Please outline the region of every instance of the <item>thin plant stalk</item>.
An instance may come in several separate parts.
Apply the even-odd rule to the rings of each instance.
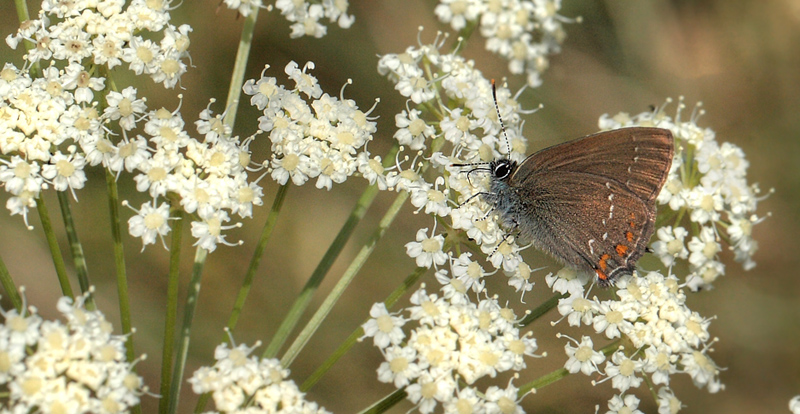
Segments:
[[[226,102],[227,112],[224,121],[230,127],[234,126],[237,113],[237,108],[242,91],[242,87],[246,68],[252,44],[252,40],[259,9],[258,7],[252,7],[251,12],[245,19],[234,64]]]
[[[22,311],[22,300],[15,283],[12,278],[4,262],[0,256],[0,282],[13,305],[16,310],[21,313]]]
[[[36,201],[37,210],[39,214],[44,234],[45,234],[51,255],[63,295],[74,299],[74,295],[67,275],[66,268],[50,218],[47,209],[44,199],[40,196]]]
[[[163,397],[169,394],[171,383],[172,366],[175,338],[175,330],[177,314],[180,274],[180,258],[184,217],[183,211],[179,208],[172,208],[171,213],[170,233],[171,237],[169,271],[165,323],[162,350],[162,360],[160,393]],[[169,407],[169,398],[160,398],[159,403],[159,414],[166,414]]]
[[[301,384],[300,389],[303,393],[309,391],[339,359],[347,353],[357,342],[357,341],[364,333],[362,326],[360,324],[345,340],[308,378]],[[417,281],[426,273],[428,269],[424,267],[417,267],[403,282],[403,283],[390,294],[384,302],[387,309],[391,309],[396,303],[412,286],[416,285]]]
[[[129,362],[133,362],[135,358],[134,345],[132,331],[132,323],[130,311],[130,300],[128,290],[127,274],[122,237],[122,233],[120,225],[121,222],[119,210],[119,195],[115,175],[110,171],[106,169],[105,173],[109,206],[110,224],[112,235],[117,286],[121,322],[123,334],[127,336],[126,345],[126,357]]]
[[[351,212],[350,215],[300,293],[265,350],[262,357],[267,358],[275,357],[288,338],[298,321],[310,302],[311,298],[349,239],[356,226],[366,213],[377,195],[378,191],[377,185],[370,185],[364,191]],[[395,155],[399,148],[396,143],[389,151],[384,159],[384,167],[392,163]]]
[[[392,407],[407,397],[407,393],[402,389],[398,389],[393,392],[375,403],[369,407],[368,407],[357,414],[377,414],[385,412]]]
[[[279,215],[289,187],[288,183],[279,187],[269,214],[262,230],[261,236],[252,257],[244,280],[238,294],[232,311],[227,324],[229,331],[233,332],[237,323],[247,297],[249,293],[264,252]],[[229,336],[225,335],[224,341],[229,340]]]
[[[333,264],[357,225],[363,217],[377,195],[378,189],[376,185],[370,185],[364,192],[357,202],[355,207],[302,290],[291,307],[263,354],[264,358],[274,358],[296,325],[328,271]]]
[[[90,284],[88,276],[88,269],[81,242],[78,237],[69,201],[68,193],[58,190],[57,195],[68,240],[70,247],[76,274],[82,294],[87,294],[90,289]],[[96,308],[92,294],[88,294],[85,303],[87,310],[95,310]]]
[[[400,192],[379,223],[378,227],[370,239],[361,249],[332,290],[283,356],[281,362],[284,367],[288,367],[321,324],[324,319],[330,312],[363,265],[374,250],[377,243],[383,236],[388,228],[394,220],[405,202],[409,196],[409,192]]]
[[[191,335],[191,330],[194,314],[197,306],[201,283],[202,275],[208,251],[198,246],[196,250],[192,272],[192,276],[189,285],[184,313],[184,318],[180,333],[179,346],[175,360],[175,364],[171,380],[171,385],[169,395],[169,406],[168,413],[173,414],[177,412],[178,400],[183,380],[183,376],[186,364]]]

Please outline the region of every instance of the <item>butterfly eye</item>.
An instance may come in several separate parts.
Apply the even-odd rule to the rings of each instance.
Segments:
[[[504,179],[510,174],[512,170],[512,166],[510,161],[506,159],[500,159],[496,164],[492,166],[492,173],[496,178],[500,179]]]

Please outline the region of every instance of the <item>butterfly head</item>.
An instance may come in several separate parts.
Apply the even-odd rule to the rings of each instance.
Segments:
[[[517,162],[506,158],[500,158],[490,162],[489,167],[491,173],[493,178],[499,180],[505,181],[510,177],[517,167]]]

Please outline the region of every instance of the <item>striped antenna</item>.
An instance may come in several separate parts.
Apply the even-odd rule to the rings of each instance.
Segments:
[[[506,141],[508,151],[507,156],[510,157],[511,155],[511,147],[502,118],[500,112],[496,94],[496,84],[494,79],[491,80],[493,101],[501,128],[504,137]]]

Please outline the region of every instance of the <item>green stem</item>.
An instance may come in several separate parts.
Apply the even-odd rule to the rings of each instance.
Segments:
[[[312,388],[324,375],[350,348],[356,344],[358,339],[364,334],[363,329],[360,325],[332,354],[327,360],[322,363],[320,367],[306,379],[300,387],[302,392],[306,392]],[[391,309],[396,303],[412,286],[416,285],[417,281],[426,273],[428,269],[423,267],[418,267],[405,279],[403,283],[390,294],[384,302],[388,310]]]
[[[90,288],[90,283],[88,277],[88,269],[85,256],[82,247],[82,245],[78,237],[69,201],[69,196],[66,192],[58,191],[57,195],[68,240],[78,280],[82,293],[87,294]],[[95,310],[96,308],[92,295],[89,294],[85,302],[86,310]]]
[[[347,241],[378,193],[377,185],[371,185],[364,192],[356,204],[348,219],[340,230],[336,237],[293,304],[265,351],[262,357],[269,358],[275,357],[296,325],[302,314],[308,306],[313,295],[321,283],[330,268],[344,247]]]
[[[374,250],[377,243],[394,220],[405,202],[409,196],[409,192],[401,192],[387,211],[370,239],[361,249],[332,290],[283,356],[281,362],[284,367],[288,367],[321,324],[366,261]]]
[[[12,303],[14,307],[18,312],[22,313],[22,301],[19,293],[17,287],[8,271],[7,267],[5,266],[4,261],[0,257],[0,282]]]
[[[569,371],[565,368],[560,368],[537,379],[526,384],[519,389],[517,394],[520,398],[525,395],[532,390],[536,390],[540,389],[557,381],[569,375]]]
[[[560,368],[536,379],[520,387],[517,394],[519,398],[531,391],[540,389],[557,381],[569,375],[569,371],[565,368]],[[607,356],[616,351],[619,347],[620,341],[618,340],[600,349],[600,351],[603,355]]]
[[[228,321],[227,326],[230,332],[234,330],[252,285],[253,280],[260,264],[261,259],[276,223],[284,200],[289,187],[288,183],[283,185],[279,188],[274,200],[273,204],[262,231],[260,239],[251,259],[249,267],[244,280],[237,296],[235,304]],[[229,341],[229,336],[225,335],[224,341]]]
[[[358,414],[377,414],[382,413],[386,411],[395,405],[399,402],[406,398],[407,394],[403,389],[398,389],[375,403],[369,407],[359,412]]]
[[[185,308],[183,325],[181,329],[178,353],[175,359],[175,366],[173,371],[170,391],[169,396],[169,408],[168,413],[172,414],[177,413],[178,399],[183,381],[183,374],[185,369],[190,341],[191,328],[201,286],[201,281],[203,270],[208,251],[200,247],[197,247],[192,272],[192,277],[190,281]]]
[[[170,390],[172,366],[175,338],[175,330],[177,315],[180,269],[180,257],[182,242],[182,235],[184,220],[183,210],[179,208],[173,208],[171,212],[171,237],[169,271],[165,322],[162,349],[162,359],[160,392],[162,396],[159,402],[159,414],[166,414],[169,407],[169,399],[162,397],[167,395]]]
[[[67,275],[66,268],[50,218],[43,198],[40,196],[36,201],[37,207],[44,233],[46,237],[62,292],[64,295],[74,299],[74,295]]]
[[[566,294],[557,293],[536,308],[521,321],[519,323],[520,326],[523,327],[528,325],[537,319],[545,314],[549,311],[557,306],[559,300],[567,296]]]
[[[233,332],[237,323],[245,302],[247,298],[264,252],[278,218],[284,200],[290,184],[285,184],[279,188],[263,229],[259,242],[254,252],[246,275],[238,294],[232,311],[227,324],[228,332]],[[210,393],[205,393],[199,398],[195,407],[195,413],[201,413],[210,398]],[[228,342],[231,338],[227,333],[221,341]]]
[[[14,2],[18,17],[18,22],[22,23],[30,19],[28,10],[26,0],[15,0]]]
[[[253,7],[250,14],[245,19],[235,60],[226,101],[226,110],[228,111],[225,118],[225,124],[234,127],[239,99],[241,95],[244,76],[252,44],[253,33],[259,10],[257,7]]]
[[[307,282],[300,294],[295,301],[264,352],[262,357],[269,358],[275,357],[288,338],[289,335],[296,325],[300,317],[310,302],[311,298],[338,256],[357,225],[363,217],[377,195],[378,189],[376,185],[371,185],[366,189],[357,202],[348,219],[340,230],[336,237]],[[383,159],[383,166],[391,165],[394,161],[394,157],[399,148],[396,143]]]
[[[128,290],[127,274],[126,267],[120,222],[119,203],[119,198],[115,175],[107,169],[105,173],[106,179],[110,218],[110,226],[112,234],[117,285],[121,322],[123,334],[127,336],[126,345],[126,354],[128,362],[133,362],[135,357],[130,309],[130,300]]]

